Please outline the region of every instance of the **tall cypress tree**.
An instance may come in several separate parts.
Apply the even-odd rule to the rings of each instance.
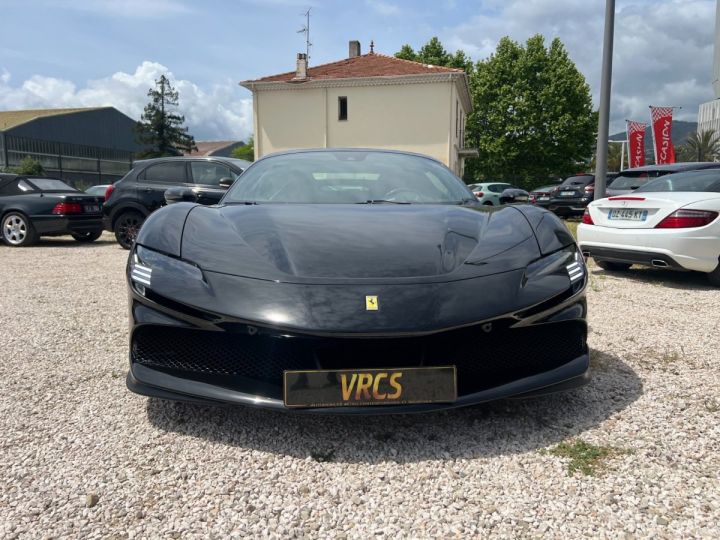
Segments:
[[[172,111],[178,106],[178,92],[174,89],[166,76],[162,75],[156,82],[155,88],[148,91],[148,96],[152,99],[145,107],[141,119],[136,125],[136,141],[145,147],[138,155],[145,158],[180,155],[185,151],[197,150],[193,136],[188,134],[188,128],[183,126],[185,117]]]

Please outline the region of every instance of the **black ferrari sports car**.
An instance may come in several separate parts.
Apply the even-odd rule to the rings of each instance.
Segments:
[[[589,361],[586,340],[586,267],[572,235],[554,214],[530,205],[482,206],[454,173],[432,158],[397,151],[331,149],[288,152],[268,156],[254,163],[234,183],[217,206],[177,201],[148,216],[130,253],[127,271],[131,319],[129,389],[146,396],[208,403],[237,404],[295,411],[349,413],[413,412],[469,405],[499,398],[539,395],[577,387],[587,382]],[[186,201],[193,193],[174,194],[172,200]]]
[[[91,242],[99,238],[103,231],[102,216],[103,197],[86,194],[68,185],[61,180],[52,178],[38,178],[12,174],[0,174],[0,237],[7,245],[15,247],[32,245],[40,236],[70,235],[79,242]]]

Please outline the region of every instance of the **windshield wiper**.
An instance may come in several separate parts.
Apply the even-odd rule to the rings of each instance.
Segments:
[[[355,204],[397,204],[406,205],[411,204],[410,202],[406,202],[390,200],[382,199],[371,199],[363,202],[359,202]]]

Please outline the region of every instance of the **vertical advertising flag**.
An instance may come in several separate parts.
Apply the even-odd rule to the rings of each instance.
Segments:
[[[675,154],[671,136],[673,107],[656,107],[650,106],[651,114],[656,164],[668,164],[675,163]]]
[[[627,134],[629,149],[629,154],[628,158],[630,168],[640,167],[645,165],[645,136],[647,124],[628,120],[627,122]]]

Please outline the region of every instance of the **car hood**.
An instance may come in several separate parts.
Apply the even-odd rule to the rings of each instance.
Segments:
[[[264,205],[232,205],[211,207],[197,206],[188,214],[183,233],[181,256],[206,271],[285,282],[337,282],[363,280],[447,280],[462,279],[521,268],[539,255],[537,243],[526,217],[512,207],[491,208],[448,205],[328,205],[268,204]]]

